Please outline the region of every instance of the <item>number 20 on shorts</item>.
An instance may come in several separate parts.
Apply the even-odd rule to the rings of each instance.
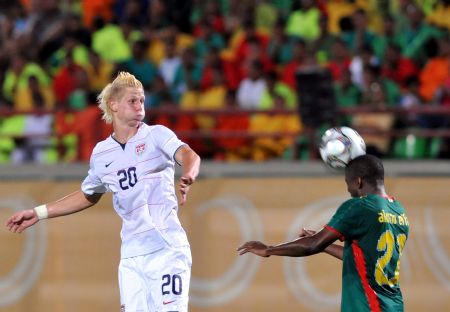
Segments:
[[[162,282],[163,280],[162,287],[162,295],[167,295],[171,293],[175,295],[181,295],[182,293],[182,279],[180,275],[176,274],[172,275],[166,274],[162,276]]]

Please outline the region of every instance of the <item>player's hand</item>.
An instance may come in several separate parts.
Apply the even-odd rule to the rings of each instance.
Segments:
[[[302,228],[299,233],[299,237],[304,237],[311,236],[317,233],[316,232],[316,231],[303,228]]]
[[[16,213],[10,217],[7,221],[6,226],[8,230],[14,233],[21,233],[27,228],[33,225],[39,221],[38,217],[35,212],[34,209],[29,209],[27,210],[21,211]]]
[[[181,195],[181,199],[180,204],[182,205],[186,202],[187,196],[188,191],[189,193],[190,185],[194,183],[194,179],[192,177],[186,176],[182,176],[180,179],[179,190]]]
[[[239,256],[249,252],[262,257],[267,257],[271,256],[267,253],[268,246],[261,242],[257,241],[250,241],[245,243],[236,250],[239,252]]]

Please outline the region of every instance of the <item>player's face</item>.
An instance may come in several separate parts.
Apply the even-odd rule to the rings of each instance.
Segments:
[[[145,98],[143,89],[141,88],[128,87],[124,92],[121,98],[117,101],[112,102],[111,108],[116,112],[116,116],[120,121],[133,126],[137,124],[143,120],[145,116],[144,103]]]

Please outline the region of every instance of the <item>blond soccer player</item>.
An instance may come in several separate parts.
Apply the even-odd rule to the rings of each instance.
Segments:
[[[106,86],[98,97],[99,106],[102,111],[105,122],[112,123],[114,132],[111,136],[97,144],[92,153],[88,174],[81,185],[81,189],[56,201],[16,213],[8,219],[7,226],[10,231],[19,233],[43,219],[57,217],[79,212],[96,204],[105,192],[113,192],[113,207],[123,221],[121,233],[121,260],[119,266],[119,280],[121,311],[159,311],[187,311],[191,266],[191,252],[186,234],[177,216],[178,203],[174,185],[174,172],[176,164],[183,166],[179,184],[180,204],[184,205],[190,187],[199,173],[200,157],[187,145],[178,139],[170,129],[160,125],[149,126],[143,122],[145,116],[144,103],[144,91],[141,82],[129,73],[120,72],[113,82]]]

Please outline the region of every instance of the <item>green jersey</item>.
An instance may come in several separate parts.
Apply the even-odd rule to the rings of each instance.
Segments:
[[[392,198],[371,194],[363,197],[350,199],[340,206],[326,227],[330,230],[337,232],[344,242],[342,284],[342,292],[341,311],[403,311],[403,301],[399,283],[400,257],[409,233],[409,223],[402,205]]]

